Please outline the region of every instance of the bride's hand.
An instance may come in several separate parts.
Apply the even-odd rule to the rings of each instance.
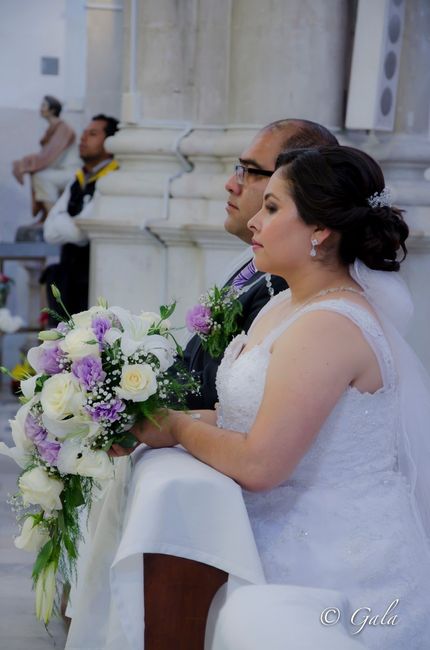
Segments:
[[[129,455],[135,450],[138,445],[142,443],[154,448],[167,447],[176,445],[177,443],[171,432],[171,426],[175,412],[166,410],[154,417],[158,426],[147,419],[142,420],[135,423],[129,432],[136,437],[136,445],[133,447],[124,447],[119,444],[113,444],[107,454],[112,457],[120,457]]]
[[[138,422],[131,428],[130,432],[136,437],[139,442],[155,448],[175,446],[178,442],[174,437],[172,431],[172,425],[175,413],[174,411],[165,410],[155,417],[156,424],[147,419]]]

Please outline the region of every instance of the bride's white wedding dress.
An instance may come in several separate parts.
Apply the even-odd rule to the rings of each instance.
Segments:
[[[293,322],[303,314],[315,310],[330,310],[352,320],[358,327],[378,358],[384,386],[374,394],[362,393],[351,386],[346,390],[321,429],[314,443],[296,468],[291,478],[279,487],[263,493],[243,492],[267,582],[333,589],[342,592],[350,599],[351,611],[341,613],[348,620],[351,633],[356,632],[366,617],[378,615],[375,626],[367,624],[358,636],[368,648],[380,650],[425,650],[430,647],[430,556],[421,525],[413,509],[406,479],[398,468],[399,390],[394,363],[390,348],[379,323],[367,310],[345,299],[331,299],[305,307],[270,333],[261,344],[241,354],[247,339],[245,334],[236,337],[227,349],[218,373],[217,384],[219,399],[218,426],[246,433],[251,429],[262,399],[272,343]],[[285,291],[270,302],[265,311],[286,298]],[[396,598],[398,602],[381,625],[381,617]],[[360,609],[352,619],[353,611]]]

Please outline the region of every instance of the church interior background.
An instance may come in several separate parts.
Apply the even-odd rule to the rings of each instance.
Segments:
[[[119,171],[102,180],[94,216],[82,225],[91,240],[90,303],[99,295],[129,308],[151,310],[172,299],[178,300],[175,325],[183,325],[185,311],[216,278],[242,244],[223,231],[226,179],[241,150],[262,125],[279,118],[298,117],[318,121],[333,131],[342,142],[369,151],[381,164],[396,203],[406,210],[412,233],[408,244],[409,254],[402,272],[414,296],[415,315],[408,339],[430,371],[429,321],[430,233],[430,2],[424,0],[195,0],[1,0],[0,9],[0,242],[14,242],[17,227],[31,222],[29,181],[19,187],[11,173],[11,161],[35,149],[44,128],[38,112],[41,98],[48,93],[64,101],[64,117],[79,134],[92,115],[101,112],[119,117],[122,129],[107,144],[121,165]],[[21,263],[5,260],[3,269],[16,280],[7,306],[30,326],[37,324],[40,267],[33,262]],[[24,331],[1,337],[3,364],[13,366],[30,334]],[[1,428],[5,429],[10,401],[3,399]],[[53,60],[55,73],[43,74],[45,59]],[[1,545],[4,549],[10,529],[2,524]],[[7,623],[2,606],[1,625]],[[7,601],[3,587],[0,600]]]

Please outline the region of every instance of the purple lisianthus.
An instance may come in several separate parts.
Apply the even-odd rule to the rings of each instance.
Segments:
[[[104,342],[104,336],[107,330],[109,330],[112,326],[111,321],[107,317],[103,316],[97,316],[92,319],[92,328],[94,332],[100,347],[102,347]]]
[[[113,422],[119,419],[119,415],[125,408],[125,404],[119,399],[113,399],[108,402],[103,403],[99,403],[93,406],[87,407],[87,409],[94,421],[99,421],[105,419],[111,422]]]
[[[198,333],[199,334],[209,334],[211,327],[210,321],[211,315],[211,311],[209,307],[199,304],[197,304],[187,312],[186,317],[186,324],[189,331]]]
[[[62,445],[58,442],[46,440],[43,440],[37,444],[38,450],[41,457],[44,461],[51,465],[55,464],[57,461],[58,455]]]
[[[102,368],[102,364],[100,359],[92,356],[87,356],[74,361],[71,367],[72,374],[79,380],[86,390],[91,390],[99,381],[103,381],[105,379],[106,375]]]
[[[38,421],[29,413],[25,420],[24,428],[26,436],[36,444],[38,445],[46,439],[47,433],[46,429],[40,425]]]
[[[49,347],[41,348],[40,352],[39,363],[39,371],[47,374],[52,375],[60,373],[62,369],[61,363],[64,358],[64,356],[61,350],[58,346]]]
[[[57,330],[58,331],[63,334],[67,334],[70,330],[70,327],[64,322],[59,322],[56,328]]]

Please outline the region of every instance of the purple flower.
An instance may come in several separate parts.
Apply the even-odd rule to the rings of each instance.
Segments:
[[[210,319],[211,315],[211,311],[209,307],[199,304],[197,304],[187,312],[186,317],[186,324],[189,331],[198,333],[199,334],[208,334],[211,328]]]
[[[93,406],[87,408],[87,409],[91,416],[95,421],[99,421],[103,419],[107,419],[108,421],[113,422],[119,419],[119,413],[125,410],[125,404],[119,399],[114,399],[110,401],[105,403],[99,403]]]
[[[58,331],[63,334],[67,334],[70,330],[70,328],[66,323],[62,321],[63,322],[59,322],[56,328],[57,330]]]
[[[29,412],[26,418],[24,426],[26,436],[36,444],[38,445],[47,437],[47,432]]]
[[[71,367],[72,372],[86,390],[91,390],[99,381],[103,381],[105,379],[106,375],[102,368],[102,364],[100,359],[92,356],[87,356],[74,361]]]
[[[52,347],[46,347],[40,349],[39,365],[39,371],[50,375],[59,374],[62,370],[60,364],[64,356],[61,350],[57,345]]]
[[[97,316],[92,319],[92,328],[94,332],[100,347],[102,347],[104,340],[104,336],[106,331],[112,327],[111,321],[107,317],[101,316]]]
[[[39,453],[42,459],[51,465],[55,464],[57,461],[58,455],[62,445],[58,442],[46,440],[43,440],[37,444]]]

